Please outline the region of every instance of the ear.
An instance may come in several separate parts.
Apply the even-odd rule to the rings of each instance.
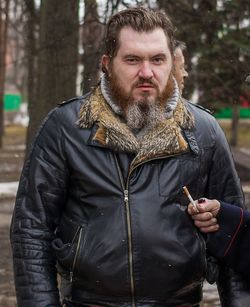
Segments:
[[[101,65],[103,72],[105,69],[108,73],[109,69],[110,59],[108,55],[103,55],[101,59]]]

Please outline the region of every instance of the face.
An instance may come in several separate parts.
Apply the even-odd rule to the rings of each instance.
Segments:
[[[182,50],[179,48],[177,48],[174,53],[174,75],[178,84],[180,91],[182,91],[184,87],[184,79],[189,76],[188,75],[187,71],[185,69],[185,58],[184,58]]]
[[[129,104],[134,103],[143,104],[145,105],[154,104],[160,100],[162,95],[166,94],[166,90],[172,66],[172,58],[168,43],[167,37],[162,29],[158,28],[150,32],[138,32],[129,27],[126,27],[121,30],[119,38],[119,48],[115,57],[110,62],[110,58],[106,55],[103,56],[102,63],[105,67],[108,73],[111,85],[111,90],[118,91],[121,99],[129,101]]]

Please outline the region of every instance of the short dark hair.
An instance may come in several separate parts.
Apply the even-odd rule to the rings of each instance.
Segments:
[[[170,19],[164,11],[158,10],[154,10],[142,7],[135,7],[123,10],[113,15],[108,22],[106,27],[105,40],[105,46],[104,50],[105,54],[111,58],[115,56],[119,48],[119,35],[122,28],[126,27],[130,27],[134,30],[140,32],[149,32],[157,28],[162,28],[167,38],[171,54],[173,54],[174,48],[174,28],[172,23]]]

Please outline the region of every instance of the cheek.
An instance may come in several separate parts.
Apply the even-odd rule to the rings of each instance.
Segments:
[[[119,70],[118,68],[115,75],[118,80],[127,87],[132,83],[133,83],[137,76],[136,71],[130,68],[125,68],[127,69],[120,68]]]
[[[176,79],[179,80],[180,80],[181,76],[180,72],[178,70],[175,74]]]
[[[158,81],[161,86],[161,87],[165,87],[167,85],[170,75],[171,69],[167,70],[165,70],[157,75],[157,77]]]

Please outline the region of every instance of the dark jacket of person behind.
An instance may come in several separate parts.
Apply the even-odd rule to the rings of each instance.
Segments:
[[[236,206],[234,206],[221,202],[220,210],[218,215],[216,217],[217,221],[220,226],[219,230],[213,233],[207,234],[207,246],[210,253],[217,258],[226,263],[236,271],[250,281],[250,212]]]

